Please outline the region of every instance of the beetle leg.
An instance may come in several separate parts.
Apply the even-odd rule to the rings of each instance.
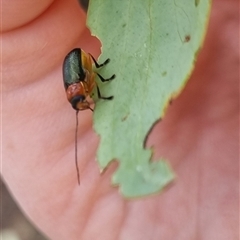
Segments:
[[[98,76],[102,82],[104,82],[112,80],[115,78],[115,74],[113,74],[110,78],[106,79],[101,76],[101,75],[97,73]]]
[[[101,99],[108,100],[112,100],[113,98],[113,96],[107,97],[103,97],[100,92],[100,90],[98,86],[99,85],[96,85],[97,89],[98,98]]]
[[[89,53],[89,54],[94,62],[96,68],[98,68],[102,67],[110,62],[110,59],[109,58],[105,60],[102,64],[99,64],[93,56]]]

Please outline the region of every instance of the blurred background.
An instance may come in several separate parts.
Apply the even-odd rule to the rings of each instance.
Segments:
[[[0,180],[0,239],[3,240],[47,240],[47,238],[40,234],[30,222],[26,218],[21,211],[11,196],[1,178]]]

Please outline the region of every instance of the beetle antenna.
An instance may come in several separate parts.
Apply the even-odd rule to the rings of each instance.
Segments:
[[[77,145],[78,141],[78,112],[79,112],[77,109],[76,114],[76,122],[75,137],[75,161],[77,173],[78,184],[80,185],[80,177],[78,165],[78,156],[77,147],[78,143]]]

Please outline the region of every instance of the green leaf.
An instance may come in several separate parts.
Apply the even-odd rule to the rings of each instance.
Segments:
[[[119,166],[112,178],[112,183],[119,185],[121,193],[126,197],[137,197],[161,191],[164,186],[174,179],[174,175],[164,158],[157,161],[150,161],[152,153],[150,149],[144,149],[144,141],[153,124],[163,116],[169,101],[180,93],[185,85],[191,73],[204,37],[209,16],[211,1],[207,0],[137,0],[133,1],[125,0],[118,1],[108,0],[91,0],[88,13],[88,23],[93,35],[97,36],[102,42],[102,54],[99,62],[103,62],[107,57],[111,59],[110,63],[99,72],[106,78],[116,73],[116,77],[112,82],[103,84],[98,81],[102,96],[114,95],[114,100],[110,101],[98,100],[94,114],[94,128],[101,138],[98,154],[98,160],[101,169],[105,169],[112,160],[118,160]]]

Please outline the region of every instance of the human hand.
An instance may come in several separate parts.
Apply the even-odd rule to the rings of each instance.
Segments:
[[[81,174],[81,187],[77,183],[74,161],[74,142],[75,112],[66,99],[62,81],[61,64],[66,54],[76,46],[80,47],[96,56],[99,54],[100,44],[96,39],[92,38],[85,26],[85,14],[80,10],[77,1],[26,1],[3,1],[3,5],[2,94],[2,106],[3,120],[2,125],[3,153],[2,174],[6,183],[21,206],[30,218],[49,238],[55,240],[96,239],[113,240],[117,239],[146,240],[227,239],[237,239],[238,226],[238,144],[238,104],[237,71],[239,62],[237,48],[237,0],[228,1],[220,0],[214,4],[207,38],[193,74],[183,93],[173,103],[162,122],[156,125],[148,140],[148,146],[154,144],[156,158],[163,156],[169,159],[177,175],[176,180],[160,195],[129,201],[122,198],[117,189],[110,186],[110,178],[115,166],[111,166],[104,174],[100,175],[95,159],[99,139],[92,129],[92,112],[84,111],[79,114],[79,137],[78,141],[79,163]]]

